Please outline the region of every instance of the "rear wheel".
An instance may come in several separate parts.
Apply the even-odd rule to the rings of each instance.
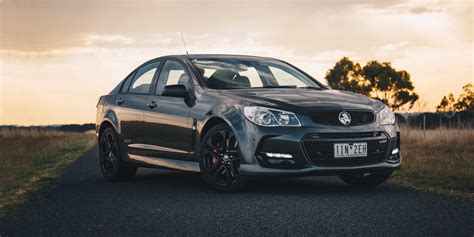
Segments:
[[[240,167],[240,149],[237,140],[230,127],[225,124],[219,124],[209,130],[201,141],[200,158],[200,164],[201,174],[205,182],[213,188],[223,191],[237,191],[244,187],[246,180],[241,176],[239,171]]]
[[[366,187],[375,186],[380,184],[384,182],[391,176],[392,172],[390,171],[391,172],[375,173],[368,173],[349,175],[343,175],[339,176],[341,180],[348,184],[356,186],[362,186]]]
[[[106,127],[100,135],[99,142],[99,149],[100,153],[99,155],[100,167],[103,175],[105,179],[110,181],[127,179],[133,177],[136,173],[137,167],[126,163],[122,161],[122,154],[120,148],[118,137],[114,129],[110,127]]]

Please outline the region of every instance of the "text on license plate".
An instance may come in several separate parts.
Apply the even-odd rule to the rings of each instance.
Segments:
[[[335,143],[334,146],[334,156],[335,158],[348,157],[366,157],[367,155],[367,143],[363,142],[365,143]]]

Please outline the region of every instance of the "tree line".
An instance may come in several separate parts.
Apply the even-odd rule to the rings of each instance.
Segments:
[[[443,97],[440,103],[436,108],[437,112],[451,112],[474,111],[474,87],[472,83],[469,83],[462,87],[463,91],[463,92],[456,100],[451,92],[449,95]]]
[[[362,66],[359,63],[351,61],[348,57],[342,57],[326,74],[325,78],[330,86],[335,89],[349,91],[365,95],[383,102],[395,111],[399,111],[403,108],[412,109],[415,104],[419,99],[419,95],[414,90],[414,86],[409,73],[405,70],[397,70],[388,62],[369,61],[366,65]],[[463,93],[456,100],[451,92],[448,97],[444,96],[440,104],[436,107],[437,111],[443,112],[454,111],[458,112],[465,111],[474,111],[474,92],[472,82],[463,87]]]

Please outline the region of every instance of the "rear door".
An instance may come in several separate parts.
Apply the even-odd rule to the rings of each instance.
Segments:
[[[147,104],[152,106],[147,107],[145,114],[146,130],[147,128],[145,140],[148,145],[148,151],[153,156],[163,158],[182,159],[186,160],[191,159],[192,149],[191,143],[192,141],[192,121],[189,117],[190,108],[186,102],[187,99],[184,98],[161,96],[164,86],[180,84],[185,85],[189,91],[192,90],[189,73],[183,64],[175,60],[167,60],[162,67],[153,93],[148,98]]]
[[[121,91],[117,96],[115,102],[116,104],[115,111],[120,124],[122,138],[126,144],[143,143],[144,141],[144,134],[145,130],[143,129],[144,119],[144,111],[146,108],[147,98],[151,89],[152,82],[157,73],[159,62],[155,62],[143,66],[136,70],[136,71],[132,78],[127,79],[121,89]]]

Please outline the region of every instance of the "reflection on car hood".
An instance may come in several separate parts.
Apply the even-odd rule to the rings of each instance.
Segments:
[[[371,99],[365,96],[359,94],[336,90],[323,90],[284,88],[274,88],[270,89],[267,88],[263,89],[247,89],[225,90],[219,91],[224,95],[233,98],[239,101],[246,102],[250,105],[255,105],[271,107],[300,113],[304,113],[308,111],[337,110],[365,110],[378,111],[383,107],[383,103],[379,101]]]

